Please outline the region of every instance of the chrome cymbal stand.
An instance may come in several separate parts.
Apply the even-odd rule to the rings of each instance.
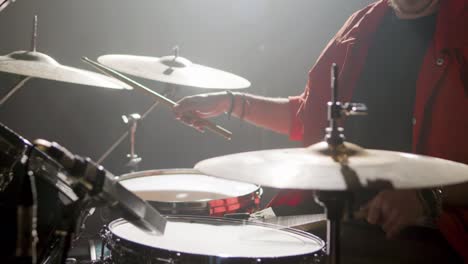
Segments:
[[[352,168],[348,166],[348,158],[353,155],[352,151],[346,148],[344,144],[345,138],[343,128],[338,127],[338,120],[346,116],[363,115],[367,115],[367,108],[364,104],[358,103],[348,103],[342,104],[338,99],[338,67],[334,62],[331,68],[331,100],[328,104],[328,113],[329,127],[326,128],[326,133],[325,140],[328,144],[328,155],[341,166],[343,175],[345,179],[350,177],[355,172]],[[340,264],[340,243],[339,239],[341,231],[341,223],[345,210],[346,203],[352,196],[349,189],[341,191],[317,191],[315,194],[316,201],[324,207],[327,218],[327,264]]]
[[[142,160],[142,158],[138,156],[135,152],[135,139],[138,120],[142,118],[141,117],[138,113],[134,113],[127,116],[125,115],[122,116],[123,122],[129,126],[130,144],[130,154],[127,154],[127,158],[129,158],[129,161],[126,166],[130,167],[130,172],[134,172],[138,170],[138,165]]]
[[[159,105],[160,101],[156,101],[140,116],[137,112],[129,115],[123,115],[122,118],[124,123],[129,125],[129,129],[122,134],[107,150],[98,160],[97,163],[100,164],[130,135],[130,154],[127,155],[127,158],[129,158],[129,162],[126,164],[131,168],[131,172],[138,170],[138,164],[142,161],[142,157],[139,157],[135,152],[135,145],[136,133],[137,125],[138,121],[141,121]],[[166,84],[166,88],[162,95],[169,97],[174,97],[178,89],[170,84]]]

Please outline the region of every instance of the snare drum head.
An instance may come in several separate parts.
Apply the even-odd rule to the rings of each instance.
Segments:
[[[216,200],[234,197],[240,197],[255,192],[259,187],[253,184],[237,182],[208,176],[202,174],[194,170],[186,169],[174,169],[172,170],[156,170],[139,172],[123,175],[120,179],[120,183],[126,188],[133,192],[141,198],[148,201],[169,202],[196,202]]]
[[[170,251],[190,254],[231,258],[275,258],[306,255],[313,254],[320,251],[324,247],[324,242],[318,238],[308,233],[293,229],[272,225],[217,218],[189,217],[169,217],[164,235],[159,236],[146,233],[123,219],[116,220],[109,225],[110,232],[117,237],[145,247],[161,249]]]

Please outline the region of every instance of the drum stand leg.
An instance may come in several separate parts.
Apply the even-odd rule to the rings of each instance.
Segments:
[[[2,98],[1,98],[0,102],[0,106],[3,104],[17,91],[29,80],[31,79],[31,77],[23,76],[19,78],[20,79],[10,91]]]
[[[340,243],[339,239],[341,231],[340,225],[344,214],[345,204],[346,199],[350,197],[346,192],[334,191],[316,191],[316,201],[324,207],[326,213],[327,219],[327,264],[340,264]]]

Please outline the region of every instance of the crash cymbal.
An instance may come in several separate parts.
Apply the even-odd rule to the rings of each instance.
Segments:
[[[333,160],[327,151],[328,147],[326,143],[322,142],[306,148],[299,148],[268,150],[241,153],[217,157],[201,161],[194,168],[208,175],[234,180],[252,183],[275,188],[329,190],[356,190],[364,188],[373,189],[393,188],[398,189],[421,188],[440,186],[459,183],[468,181],[468,165],[442,159],[406,153],[378,150],[371,150],[363,149],[349,143],[345,143],[350,152],[346,163],[340,163]]]
[[[250,87],[250,82],[247,80],[234,74],[193,63],[187,59],[178,56],[152,57],[125,55],[116,55],[105,55],[98,58],[99,62],[118,71],[136,76],[166,83],[202,88],[215,89],[238,89]]]
[[[4,56],[0,56],[0,72],[4,72],[21,75],[71,83],[115,89],[131,89],[131,87],[119,81],[101,74],[62,65],[48,55],[34,51],[16,51]]]

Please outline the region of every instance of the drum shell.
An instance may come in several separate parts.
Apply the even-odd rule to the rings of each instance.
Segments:
[[[145,199],[159,211],[163,214],[168,215],[184,215],[213,216],[220,217],[230,213],[251,213],[256,211],[259,209],[261,196],[263,191],[259,185],[249,193],[247,193],[234,197],[228,197],[224,198],[198,201],[158,201]],[[163,170],[149,170],[126,174],[117,178],[121,182],[139,178],[159,176],[182,175],[199,175],[203,177],[208,177],[193,169],[167,169]]]
[[[324,247],[318,251],[300,255],[277,257],[223,257],[189,253],[148,246],[136,243],[113,233],[111,229],[113,225],[126,220],[118,219],[111,222],[104,232],[104,241],[105,245],[110,251],[110,256],[106,257],[108,262],[118,264],[135,264],[139,263],[152,264],[172,263],[173,264],[210,264],[214,263],[225,264],[256,264],[260,263],[271,264],[284,264],[288,263],[307,264],[314,264],[323,263],[325,254]],[[169,221],[176,219],[191,221],[204,221],[205,218],[211,221],[238,221],[238,220],[215,218],[194,217],[186,216],[168,216]],[[312,235],[298,230],[284,228],[292,232],[296,232],[318,239]],[[250,223],[254,225],[268,226],[268,225],[260,223]]]

